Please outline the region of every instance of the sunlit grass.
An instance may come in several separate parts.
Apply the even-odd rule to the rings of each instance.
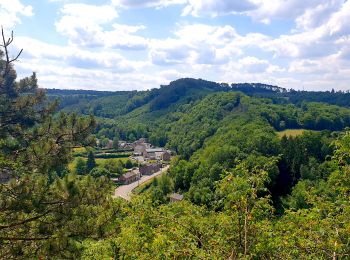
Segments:
[[[287,129],[283,131],[279,131],[278,134],[278,135],[281,139],[283,136],[292,137],[293,137],[301,135],[306,131],[309,131],[305,129]]]
[[[84,147],[75,147],[74,149],[73,147],[73,152],[79,153],[83,153],[86,152],[86,148]]]
[[[100,158],[96,158],[95,161],[98,166],[102,165],[107,162],[110,161],[122,161],[124,163],[130,158],[110,158],[106,159]],[[78,158],[82,158],[86,163],[87,159],[88,158],[81,157],[77,157],[68,164],[68,168],[70,171],[74,171],[76,166],[76,161],[77,163]]]
[[[101,158],[96,158],[95,160],[98,165],[100,165],[107,162],[108,161],[122,161],[124,163],[128,160],[130,159],[127,157],[125,158],[107,158],[109,159]]]

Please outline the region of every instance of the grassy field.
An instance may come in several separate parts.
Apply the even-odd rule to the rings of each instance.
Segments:
[[[75,147],[74,149],[73,147],[73,152],[79,153],[83,153],[86,152],[86,148],[84,147]]]
[[[116,158],[108,159],[100,158],[96,158],[95,160],[98,165],[101,164],[105,163],[107,161],[121,161],[125,163],[129,158]]]
[[[282,138],[284,136],[290,137],[290,136],[294,137],[302,134],[306,131],[309,131],[305,129],[285,129],[287,130],[277,132],[279,137]]]
[[[121,161],[125,163],[129,158],[120,158],[106,159],[96,158],[95,160],[98,166],[99,165],[100,165],[108,161]],[[79,158],[81,158],[86,161],[87,159],[82,157],[75,157],[73,161],[69,163],[68,167],[70,171],[74,171],[76,163],[78,159]]]

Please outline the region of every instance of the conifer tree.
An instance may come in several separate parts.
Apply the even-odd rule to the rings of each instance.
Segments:
[[[13,64],[19,57],[22,51],[12,59],[8,49],[13,40],[13,34],[7,39],[2,29],[2,41],[0,51],[0,175],[6,174],[10,176],[9,182],[0,184],[0,259],[53,259],[72,259],[79,258],[81,248],[80,243],[84,238],[100,239],[107,233],[114,229],[114,221],[118,206],[112,203],[110,196],[111,190],[110,183],[102,179],[95,180],[89,176],[83,177],[68,173],[67,163],[72,159],[71,148],[78,144],[85,143],[95,124],[93,117],[81,118],[74,114],[70,115],[61,113],[57,116],[53,116],[57,103],[47,103],[44,91],[38,88],[36,74],[16,82],[16,73]]]
[[[79,157],[76,162],[75,169],[76,174],[80,175],[84,175],[86,173],[87,169],[85,161],[81,158]]]
[[[92,151],[89,151],[87,160],[86,167],[87,173],[90,173],[92,169],[93,169],[97,166],[96,165],[94,154]]]

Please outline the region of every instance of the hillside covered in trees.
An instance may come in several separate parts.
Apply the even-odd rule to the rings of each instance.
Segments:
[[[115,92],[44,90],[38,89],[36,74],[17,81],[13,63],[8,57],[8,41],[1,52],[0,80],[0,259],[228,259],[348,259],[350,254],[350,205],[349,201],[350,183],[350,133],[350,110],[348,106],[348,93],[316,93],[288,91],[277,87],[260,84],[229,85],[194,79],[180,79],[160,88],[147,91]],[[113,185],[107,174],[95,174],[92,153],[88,155],[88,171],[74,172],[69,167],[75,146],[93,148],[97,138],[133,141],[142,137],[148,138],[154,145],[170,148],[175,154],[168,172],[152,182],[150,186],[129,202],[112,197]],[[184,201],[169,204],[169,194],[174,192],[184,194]],[[279,130],[304,129],[299,136],[278,135]]]

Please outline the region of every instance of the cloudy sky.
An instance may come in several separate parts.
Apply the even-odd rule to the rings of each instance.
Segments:
[[[259,82],[277,85],[287,88],[317,90],[339,89],[344,90],[350,89],[350,0],[94,0],[0,0],[0,23],[7,31],[14,30],[15,41],[12,47],[13,56],[22,47],[24,52],[16,66],[19,76],[29,75],[33,71],[37,71],[40,87],[51,88],[114,90],[149,89],[182,77],[200,78],[220,82]]]

